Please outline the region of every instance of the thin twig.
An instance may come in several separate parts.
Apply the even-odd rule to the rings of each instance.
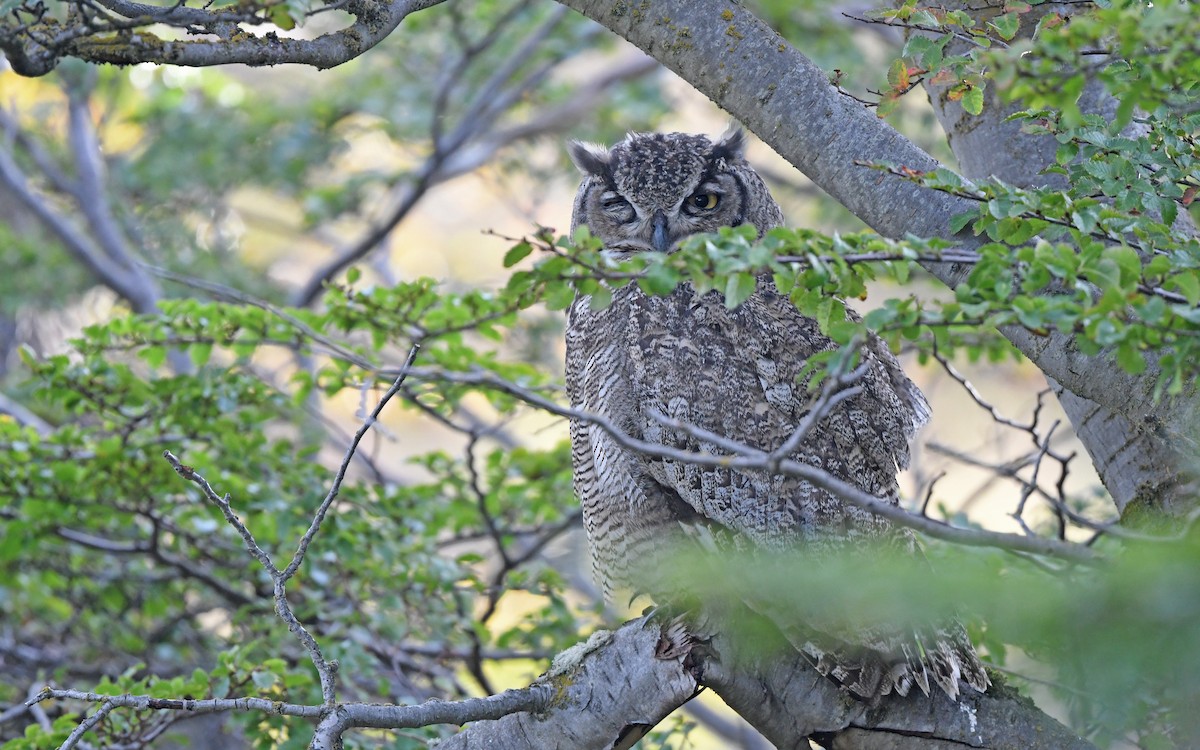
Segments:
[[[275,567],[269,556],[256,542],[252,533],[232,510],[228,495],[221,497],[193,467],[183,465],[170,451],[164,451],[164,457],[180,476],[199,485],[206,497],[220,508],[227,521],[242,537],[248,551],[267,571],[273,582],[273,593],[276,612],[305,648],[318,673],[326,705],[333,705],[336,697],[335,682],[337,663],[325,660],[318,642],[296,617],[286,597],[286,584],[296,573],[303,561],[308,548],[319,529],[325,516],[339,492],[347,470],[364,435],[374,425],[387,402],[401,389],[420,346],[414,345],[394,382],[355,434],[327,495],[318,508],[289,565],[282,571]]]
[[[1034,427],[1036,422],[1028,424],[1019,423],[1000,414],[996,408],[984,398],[969,380],[957,370],[949,360],[939,350],[935,342],[931,355],[943,368],[949,376],[957,382],[967,393],[976,404],[988,412],[996,423],[1005,425],[1023,431],[1029,431]]]
[[[110,699],[104,701],[96,711],[89,717],[80,723],[60,746],[58,750],[70,750],[76,746],[80,741],[84,734],[100,723],[113,709],[116,704]]]
[[[203,476],[196,472],[194,468],[183,464],[170,450],[164,450],[162,454],[179,476],[199,486],[207,499],[214,503],[221,511],[226,520],[240,535],[248,552],[265,568],[274,580],[280,573],[272,561],[268,553],[259,546],[251,532],[232,509],[229,495],[221,496],[211,486]]]
[[[282,571],[281,578],[285,582],[294,575],[302,563],[309,545],[319,529],[326,514],[339,492],[346,473],[359,444],[366,433],[376,422],[383,408],[401,389],[420,348],[420,344],[414,344],[394,381],[356,432],[336,473],[334,481],[325,498],[318,508],[309,528],[301,539],[296,552],[288,566]]]
[[[803,440],[831,411],[837,404],[862,392],[862,386],[855,385],[868,373],[872,362],[865,361],[850,373],[840,373],[826,380],[819,395],[810,407],[809,411],[785,441],[768,454],[769,468],[773,473],[779,462],[792,455]]]
[[[562,406],[539,394],[484,371],[459,372],[414,367],[408,371],[413,378],[475,385],[505,392],[548,412],[599,426],[623,447],[646,455],[699,465],[736,469],[767,469],[768,453],[685,423],[664,418],[663,425],[689,433],[726,451],[728,455],[684,451],[631,437],[602,415]],[[819,468],[793,460],[780,462],[779,473],[803,479],[851,503],[899,524],[941,539],[970,546],[988,546],[1054,556],[1080,563],[1096,563],[1103,558],[1093,550],[1055,539],[1026,537],[1021,535],[957,527],[910,513],[839,479]]]

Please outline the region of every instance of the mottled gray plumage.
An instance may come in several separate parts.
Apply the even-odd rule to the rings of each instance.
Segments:
[[[800,372],[810,355],[836,346],[763,277],[755,293],[733,311],[719,293],[697,294],[687,283],[665,298],[645,294],[633,283],[615,291],[610,306],[593,311],[586,296],[576,300],[568,313],[566,387],[574,407],[606,416],[628,435],[682,450],[722,453],[717,447],[662,424],[656,413],[763,450],[774,450],[788,438],[811,406]],[[627,450],[597,425],[571,422],[576,491],[581,499],[595,577],[608,597],[621,589],[670,597],[672,540],[681,537],[680,529],[705,529],[705,539],[741,549],[844,549],[854,543],[864,550],[901,547],[919,555],[911,533],[798,478],[652,458]],[[703,136],[680,134],[632,134],[611,149],[572,142],[569,151],[584,175],[575,203],[572,230],[584,224],[617,257],[648,250],[669,251],[687,235],[748,223],[763,232],[782,223],[782,214],[761,179],[743,159],[744,135],[732,130],[715,143]],[[910,438],[928,416],[928,404],[883,342],[873,336],[861,354],[867,366],[859,394],[840,402],[805,438],[791,457],[898,504],[897,470],[908,465]],[[879,625],[822,633],[821,623],[778,623],[788,638],[855,694],[872,699],[893,691],[905,694],[913,683],[928,693],[930,680],[955,697],[960,677],[981,691],[988,682],[960,624],[892,631]]]

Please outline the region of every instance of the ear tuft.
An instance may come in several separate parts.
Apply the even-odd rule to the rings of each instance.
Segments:
[[[569,141],[567,147],[570,157],[579,170],[586,175],[604,176],[608,173],[611,155],[608,149],[602,145],[577,141]]]
[[[731,163],[743,160],[747,141],[745,132],[740,126],[731,123],[728,129],[722,135],[712,149],[711,156],[713,160],[723,159],[727,162]]]

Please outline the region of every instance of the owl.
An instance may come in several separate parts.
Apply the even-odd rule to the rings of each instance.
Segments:
[[[594,310],[587,295],[577,298],[569,309],[566,333],[566,387],[573,408],[603,416],[626,435],[668,448],[721,455],[721,448],[695,436],[705,432],[670,428],[672,419],[767,452],[786,442],[812,405],[802,368],[810,356],[837,346],[763,276],[751,297],[730,310],[719,292],[698,293],[686,282],[668,296],[650,296],[633,283],[614,290],[610,305]],[[596,423],[575,419],[570,424],[575,490],[581,501],[594,575],[608,599],[618,591],[649,594],[658,602],[672,599],[679,543],[709,550],[853,551],[900,547],[920,555],[912,533],[799,478],[752,470],[697,465],[627,449]],[[761,234],[782,223],[782,213],[760,177],[744,159],[745,134],[733,128],[714,142],[702,135],[633,133],[611,148],[572,141],[568,152],[584,176],[574,203],[572,231],[585,224],[617,259],[648,251],[669,253],[687,236],[750,223]],[[839,402],[801,441],[789,458],[814,466],[894,505],[900,501],[896,472],[909,463],[909,440],[929,416],[928,403],[881,340],[872,336],[862,348],[861,392]],[[775,622],[791,642],[854,695],[871,701],[893,692],[906,695],[914,683],[928,694],[931,681],[955,699],[960,681],[983,692],[989,679],[958,622],[915,627],[818,622]],[[762,603],[746,603],[766,615]]]

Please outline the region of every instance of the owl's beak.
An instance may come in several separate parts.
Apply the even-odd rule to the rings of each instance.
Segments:
[[[657,210],[652,217],[652,245],[655,250],[662,253],[667,253],[669,249],[667,223],[667,218],[665,214],[662,210]]]

